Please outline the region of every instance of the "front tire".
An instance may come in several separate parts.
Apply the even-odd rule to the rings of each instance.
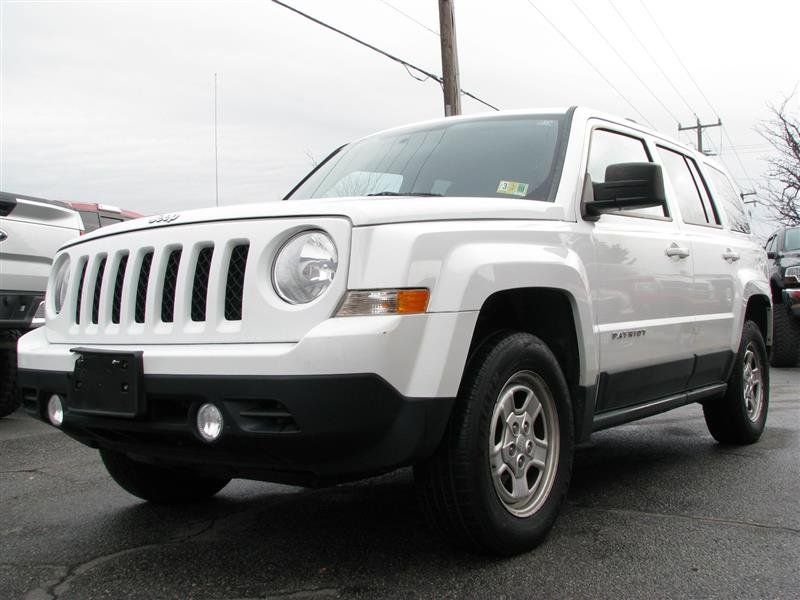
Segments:
[[[710,433],[718,442],[726,444],[750,444],[758,441],[765,427],[769,401],[769,367],[765,343],[759,327],[753,321],[747,321],[744,325],[740,346],[724,398],[704,403],[703,408],[706,423]]]
[[[187,471],[143,463],[132,459],[122,453],[106,449],[100,449],[101,458],[108,472],[117,484],[134,496],[154,503],[165,504],[181,504],[195,502],[211,497],[227,485],[231,479],[206,477]]]
[[[800,359],[800,317],[795,317],[789,314],[785,305],[776,303],[773,307],[773,344],[770,359],[771,365],[775,367],[794,367]]]
[[[0,349],[0,418],[4,417],[11,414],[19,408],[21,402],[19,392],[16,384],[17,380],[17,360],[16,343],[22,332],[15,330],[7,330],[0,333],[0,343],[9,344],[8,348]]]
[[[433,457],[414,467],[419,499],[428,521],[458,545],[474,551],[499,555],[512,555],[532,549],[545,539],[562,505],[571,477],[574,442],[572,411],[567,385],[557,361],[547,346],[536,337],[523,333],[502,333],[483,344],[469,363],[445,436]]]

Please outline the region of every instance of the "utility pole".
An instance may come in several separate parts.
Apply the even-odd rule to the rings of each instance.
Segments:
[[[701,124],[699,117],[696,116],[696,125],[692,126],[684,126],[678,125],[678,131],[693,130],[697,130],[697,150],[701,153],[705,153],[703,149],[702,129],[713,127],[718,127],[722,125],[721,121],[718,117],[718,123],[705,124]]]
[[[460,82],[458,64],[453,0],[439,0],[439,11],[442,67],[442,83],[444,99],[444,106],[445,116],[461,115]]]

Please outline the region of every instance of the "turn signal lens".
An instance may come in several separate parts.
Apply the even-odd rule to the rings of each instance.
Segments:
[[[390,315],[395,314],[417,314],[426,312],[430,293],[428,289],[422,288],[418,289],[384,290],[355,290],[349,291],[336,316]]]

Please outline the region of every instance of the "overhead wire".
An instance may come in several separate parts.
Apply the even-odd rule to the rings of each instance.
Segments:
[[[617,7],[612,0],[608,0],[608,2],[636,41],[653,63],[676,94],[683,102],[689,111],[695,116],[697,113],[664,70],[635,31],[628,21]]]
[[[443,78],[437,75],[389,53],[373,45],[339,29],[296,8],[279,0],[271,0],[271,2],[289,10],[317,24],[349,39],[387,58],[404,66],[407,70],[411,69],[443,85]],[[496,111],[501,109],[471,93],[461,88],[460,93]]]
[[[642,0],[638,1],[663,39],[701,96],[719,121],[722,122],[719,113],[703,91],[699,84],[681,58],[677,51],[667,37],[650,11]],[[739,166],[746,179],[751,181],[753,180],[750,176],[735,146],[732,141],[726,126],[722,123],[721,128],[724,137],[733,151]]]
[[[646,6],[642,0],[638,0],[640,4],[649,17],[651,21],[662,37],[683,69],[686,73],[702,97],[711,109],[715,116],[719,119],[719,115],[712,103],[710,101],[704,93],[695,79],[685,64],[682,60],[674,47],[667,37],[650,11]]]
[[[647,118],[609,79],[561,30],[556,24],[552,21],[536,6],[532,0],[527,0],[528,4],[549,24],[551,28],[555,30],[562,38],[597,74],[610,87],[650,126],[653,127],[653,125]]]
[[[620,51],[610,41],[595,24],[586,12],[573,0],[570,1],[599,36],[611,49],[619,59],[628,69],[647,91],[670,116],[675,121],[677,125],[680,125],[680,120],[670,109],[653,91],[624,57]]]
[[[380,0],[383,4],[390,8],[404,17],[409,20],[438,37],[440,37],[439,32],[434,30],[415,18],[392,4],[386,0]]]

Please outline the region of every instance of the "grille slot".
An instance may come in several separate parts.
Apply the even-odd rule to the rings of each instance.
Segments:
[[[112,309],[112,323],[119,324],[120,320],[120,315],[123,283],[128,261],[128,254],[124,254],[121,258],[118,266],[114,289]]]
[[[97,275],[95,279],[91,321],[94,324],[98,324],[99,320],[100,294],[101,296],[102,283],[107,259],[104,255],[99,264]]]
[[[143,257],[138,280],[136,293],[135,316],[135,322],[140,323],[144,323],[145,319],[145,310],[149,276],[153,257],[153,251],[148,251]]]
[[[192,292],[191,311],[191,319],[194,321],[205,321],[206,317],[207,297],[209,279],[212,259],[214,250],[213,246],[208,246],[201,249],[198,254],[195,272]]]
[[[249,244],[236,245],[232,250],[228,267],[226,286],[224,314],[225,319],[232,321],[238,321],[242,320],[242,310],[245,272],[249,249]]]
[[[172,251],[168,257],[164,280],[161,308],[161,320],[166,323],[172,323],[174,318],[175,296],[176,291],[178,270],[182,253],[182,249],[179,248]]]
[[[83,259],[83,265],[82,263],[81,273],[78,284],[77,297],[76,303],[75,320],[76,324],[80,324],[80,320],[81,304],[82,300],[85,276],[88,263],[88,259]]]

